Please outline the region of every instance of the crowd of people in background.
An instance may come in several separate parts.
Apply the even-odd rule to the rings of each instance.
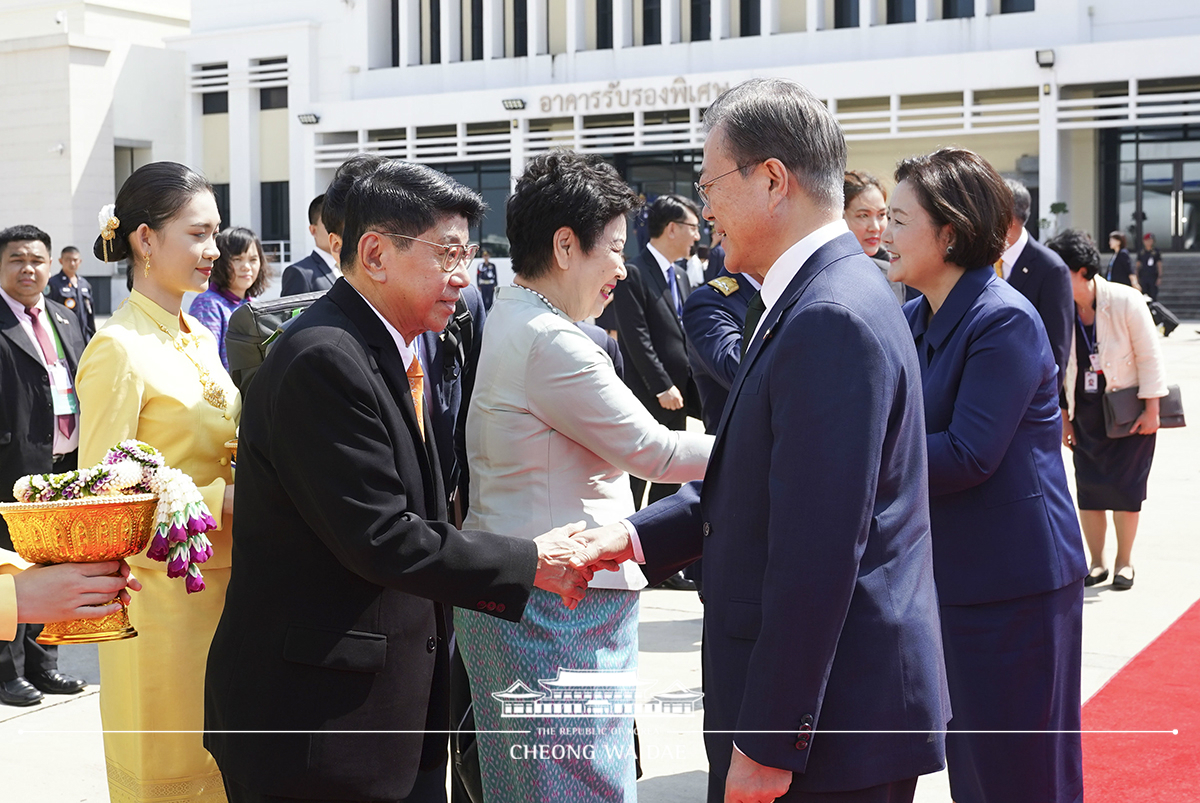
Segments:
[[[104,744],[113,799],[142,800],[168,782],[212,799],[445,799],[445,736],[387,735],[368,759],[348,731],[447,730],[474,714],[483,800],[636,800],[631,721],[615,720],[591,741],[597,759],[583,764],[510,761],[490,694],[517,678],[550,677],[556,669],[634,671],[639,591],[650,583],[704,594],[711,802],[758,784],[796,801],[834,790],[855,801],[910,800],[916,777],[948,763],[955,800],[1076,800],[1081,793],[1080,670],[1083,589],[1109,580],[1117,591],[1134,586],[1132,551],[1151,468],[1167,374],[1146,297],[1157,300],[1164,261],[1150,233],[1135,256],[1115,230],[1107,266],[1089,234],[1068,229],[1044,245],[1030,236],[1031,193],[970,151],[948,148],[900,162],[892,185],[846,166],[845,140],[826,107],[793,82],[755,79],[731,90],[711,107],[696,195],[638,196],[603,159],[559,150],[531,159],[505,208],[514,285],[500,288],[492,255],[468,240],[486,209],[479,195],[431,169],[365,154],[349,159],[307,210],[314,251],[281,271],[283,296],[312,296],[271,349],[244,412],[225,346],[233,314],[265,292],[273,276],[257,234],[219,219],[212,185],[189,167],[164,161],[137,169],[116,196],[117,229],[93,245],[98,259],[128,262],[129,298],[97,332],[94,292],[71,245],[50,277],[51,238],[31,225],[0,230],[0,375],[7,440],[0,442],[0,486],[6,500],[17,476],[94,464],[119,440],[142,439],[194,479],[217,523],[204,594],[190,599],[157,562],[131,557],[139,595],[129,613],[140,638],[100,646]],[[35,639],[41,627],[0,613],[0,702],[18,706],[83,689]],[[1105,394],[1134,388],[1141,408],[1126,434],[1105,419]],[[226,445],[241,425],[237,492]],[[1061,448],[1071,450],[1077,492],[1072,503]],[[1115,559],[1105,557],[1108,510],[1117,536]],[[930,730],[929,740],[859,734]],[[799,575],[807,586],[802,616],[792,606]],[[876,578],[902,584],[902,605]]]

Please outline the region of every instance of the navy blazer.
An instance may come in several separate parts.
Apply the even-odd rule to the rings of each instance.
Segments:
[[[458,489],[464,515],[469,503],[469,473],[466,469],[465,420],[474,384],[486,312],[480,292],[475,286],[463,287],[456,310],[443,332],[426,332],[420,335],[423,359],[428,360],[426,381],[431,382],[430,393],[432,400],[429,411],[432,421],[434,439],[442,472],[443,485],[448,496]]]
[[[1058,382],[1060,389],[1064,380],[1068,356],[1073,340],[1075,309],[1068,268],[1061,258],[1047,247],[1030,238],[1018,256],[1008,279],[1010,285],[1027,298],[1037,311],[1043,323],[1058,372]]]
[[[337,279],[333,271],[315,249],[311,254],[286,268],[282,276],[281,296],[295,295],[329,289]]]
[[[1082,539],[1061,456],[1061,424],[1056,370],[1041,320],[1027,300],[988,268],[966,271],[931,320],[929,302],[923,297],[904,305],[921,364],[928,438],[930,509],[934,542],[934,564],[940,601],[945,605],[964,605],[1006,600],[1058,589],[1082,578],[1087,572]]]
[[[704,273],[705,281],[710,281],[720,275],[725,269],[725,252],[723,245],[719,245],[714,248],[710,249],[709,260]]]
[[[690,365],[699,395],[705,431],[711,434],[715,432],[732,383],[740,365],[741,346],[747,308],[757,290],[745,278],[732,275],[723,270],[717,278],[726,277],[737,283],[737,290],[728,296],[709,282],[691,293],[684,307],[683,321]]]
[[[944,765],[944,728],[950,716],[932,561],[920,372],[909,331],[885,279],[848,232],[817,249],[765,316],[729,392],[705,479],[629,517],[640,535],[651,585],[703,553],[705,597],[704,709],[708,755],[715,774],[727,775],[734,730],[738,747],[757,762],[794,771],[792,790],[817,792],[859,789],[935,771]]]
[[[619,378],[624,380],[624,363],[617,342],[602,327],[581,321],[575,324],[607,353],[613,363],[615,371]]]
[[[686,408],[690,411],[696,401],[689,392],[690,373],[682,325],[676,314],[667,279],[653,254],[646,248],[626,266],[627,277],[616,285],[611,306],[614,310],[620,335],[619,345],[626,367],[626,383],[637,397],[659,421],[676,417],[678,412],[665,410],[658,402],[657,395],[674,386],[683,394]],[[682,298],[685,302],[691,290],[685,271],[675,267],[678,287]]]

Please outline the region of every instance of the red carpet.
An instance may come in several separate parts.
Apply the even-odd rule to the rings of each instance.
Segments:
[[[1189,803],[1200,801],[1200,605],[1199,601],[1107,683],[1083,708],[1083,756],[1086,803]],[[1117,733],[1086,733],[1097,730],[1176,730],[1179,734]]]

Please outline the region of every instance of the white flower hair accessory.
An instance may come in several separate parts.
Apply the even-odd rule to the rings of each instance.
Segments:
[[[103,241],[104,262],[108,263],[108,244],[115,238],[116,232],[119,227],[120,223],[119,219],[115,216],[115,204],[107,204],[101,208],[98,217],[98,221],[100,228],[100,235]]]

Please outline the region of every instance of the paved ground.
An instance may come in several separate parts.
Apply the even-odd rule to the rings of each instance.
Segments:
[[[1191,428],[1161,432],[1135,556],[1137,584],[1130,592],[1113,592],[1108,585],[1086,591],[1084,618],[1083,693],[1088,698],[1200,597],[1200,552],[1195,501],[1200,488],[1200,344],[1199,323],[1185,325],[1163,344],[1171,381],[1179,384],[1194,421]],[[106,803],[94,647],[63,648],[62,666],[94,682],[83,695],[53,699],[31,710],[0,706],[0,799],[6,803]],[[640,666],[647,696],[677,688],[700,688],[701,606],[693,593],[649,590],[642,595]],[[645,776],[638,786],[642,803],[693,803],[704,799],[706,765],[698,714],[639,718]],[[947,803],[950,799],[945,773],[922,779],[917,790],[918,803]],[[1141,726],[1130,721],[1130,730]]]

